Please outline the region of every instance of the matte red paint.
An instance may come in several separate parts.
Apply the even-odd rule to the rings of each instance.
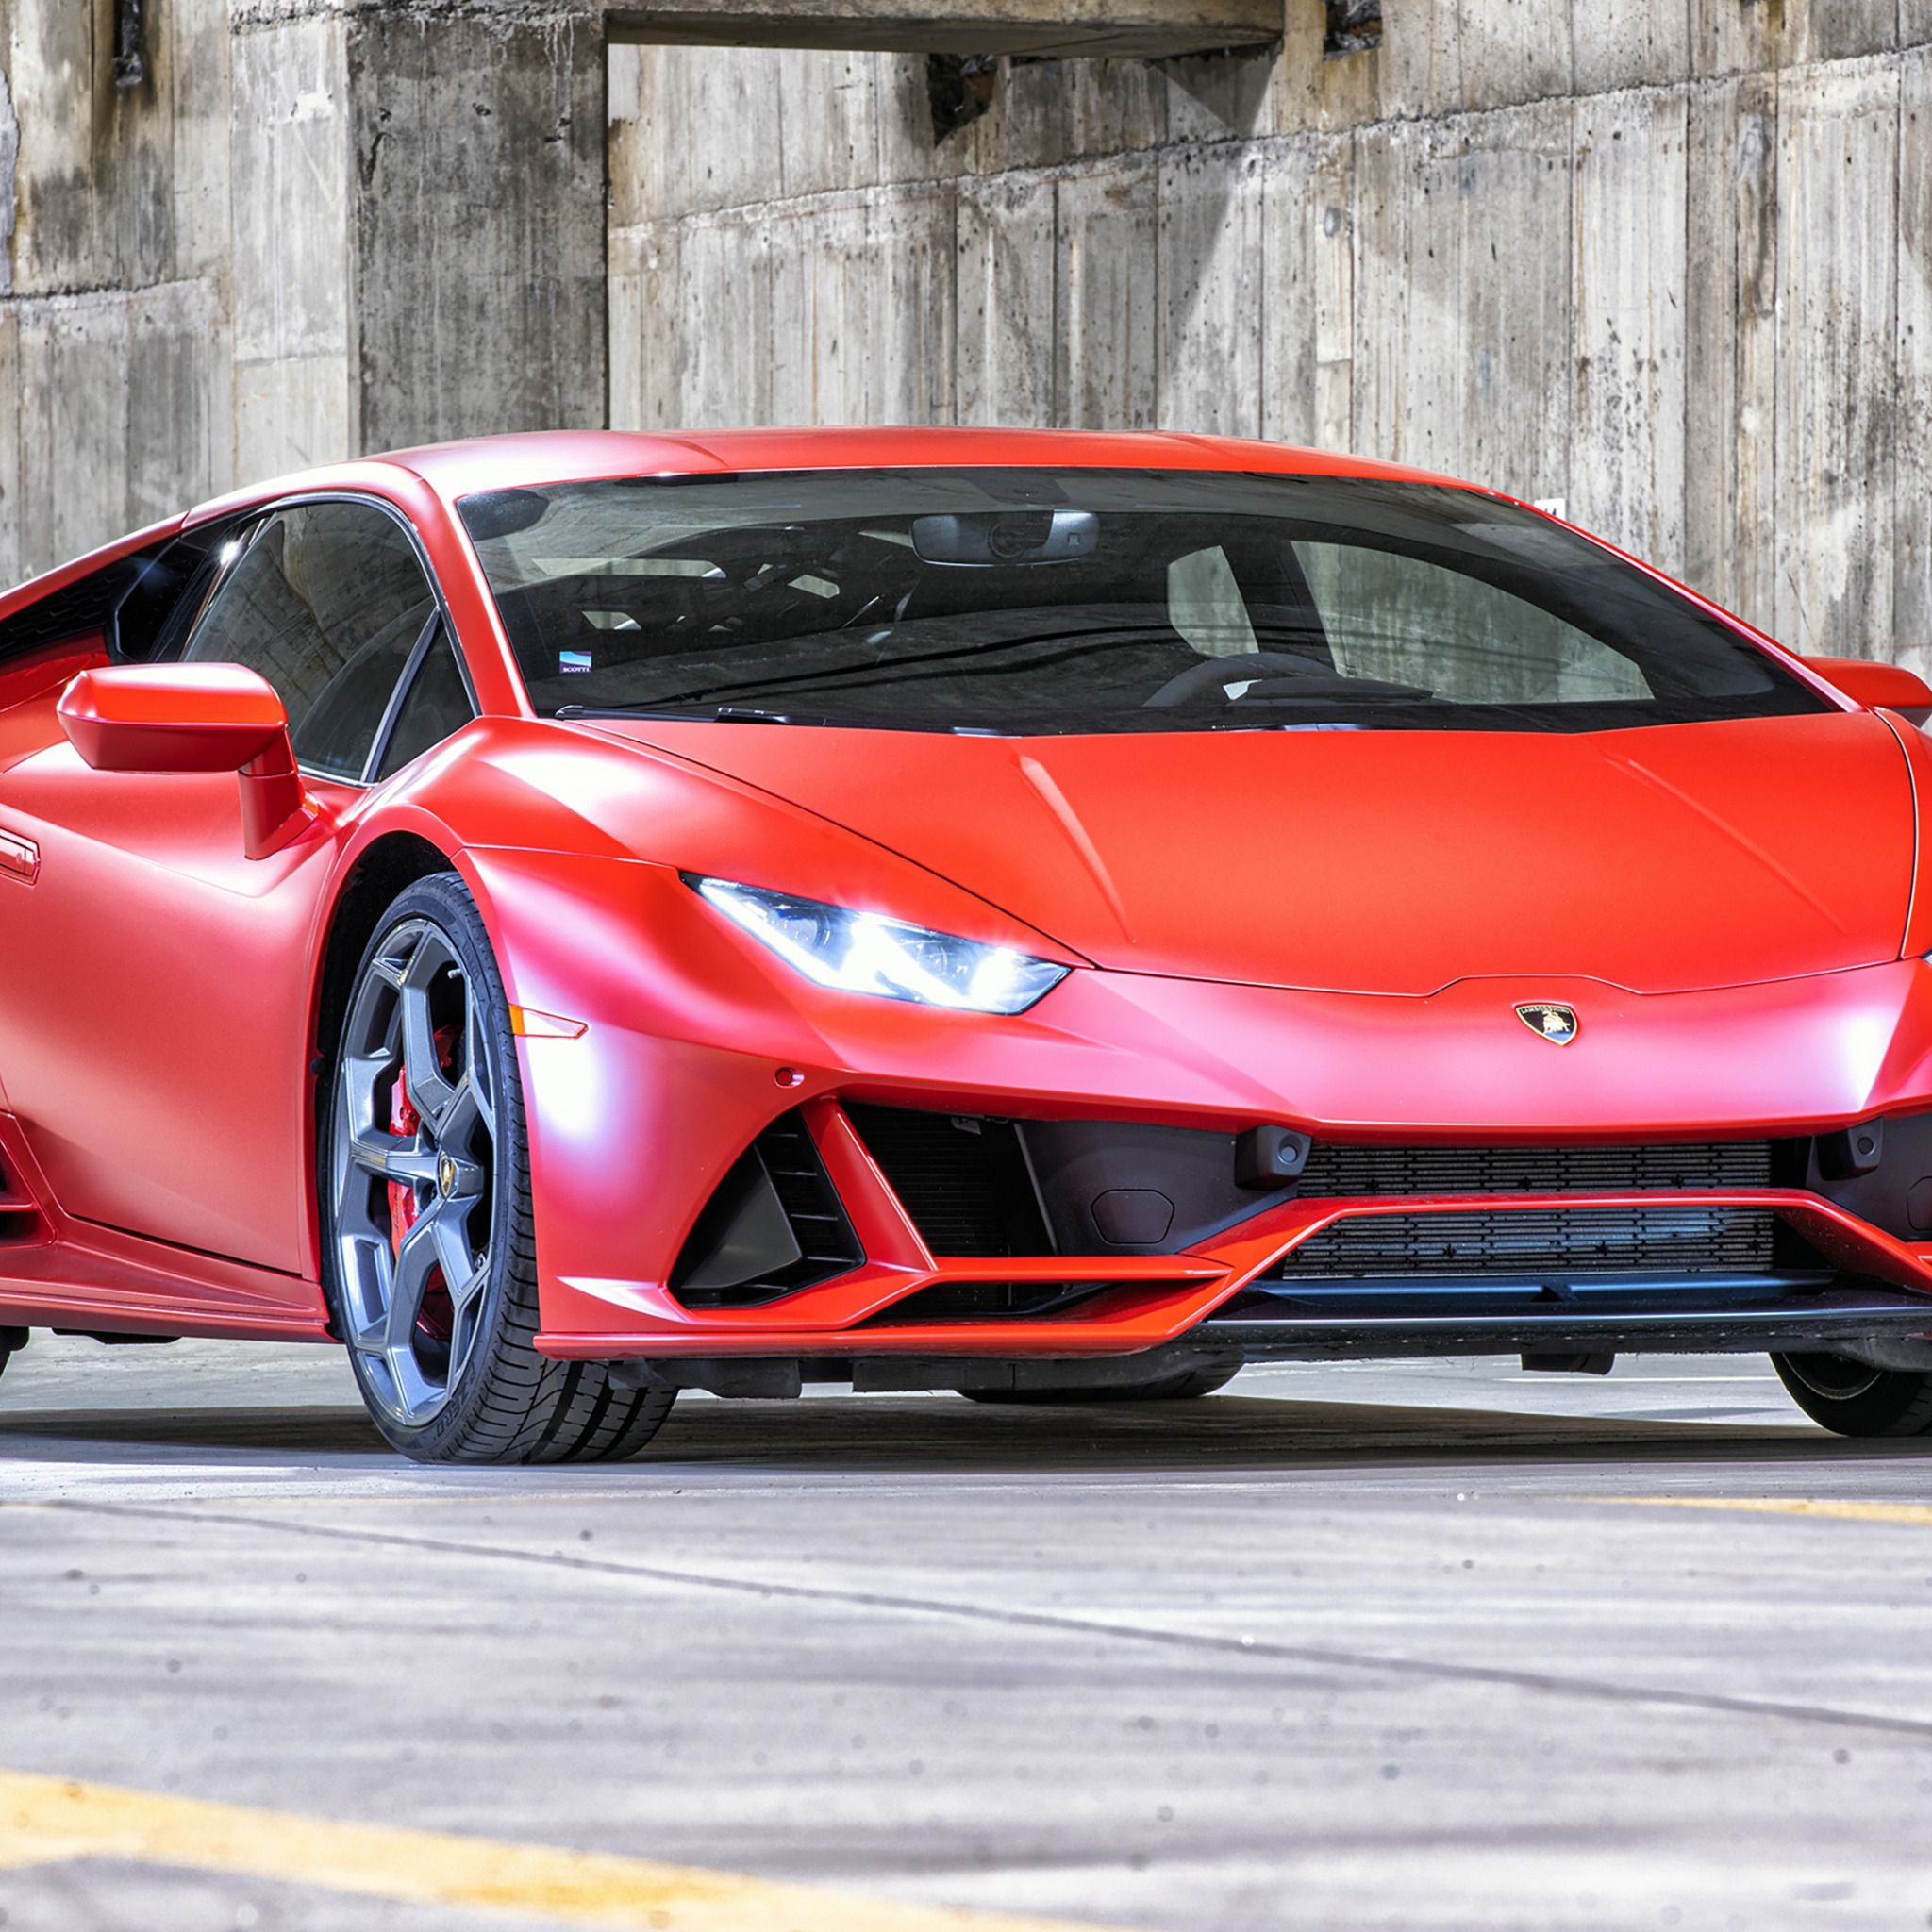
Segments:
[[[1932,707],[1932,689],[1915,673],[1903,666],[1861,658],[1808,655],[1802,660],[1846,695],[1870,708],[1888,707],[1921,715]],[[1923,714],[1914,722],[1924,723]]]
[[[83,671],[69,682],[56,708],[65,734],[92,769],[112,772],[189,773],[237,771],[287,735],[286,714],[273,688],[258,674],[238,665],[214,663],[122,667]]]
[[[307,830],[320,809],[308,796],[296,768],[283,705],[263,677],[241,666],[218,663],[84,669],[67,687],[56,708],[63,731],[89,766],[98,771],[157,773],[239,772],[243,853],[252,860],[265,858]]]
[[[301,838],[250,859],[232,767],[165,774],[90,770],[63,735],[58,692],[105,658],[94,638],[0,666],[0,832],[38,851],[38,876],[7,880],[0,979],[1,1322],[320,1339],[311,1070],[321,964],[336,906],[371,842],[405,831],[446,852],[483,908],[512,1003],[566,1024],[522,1032],[544,1321],[541,1346],[560,1357],[851,1352],[841,1331],[932,1279],[1106,1280],[1107,1294],[1051,1323],[868,1328],[863,1352],[1120,1353],[1176,1336],[1288,1247],[1340,1213],[1388,1209],[1324,1199],[1270,1210],[1185,1255],[967,1260],[929,1255],[838,1106],[842,1096],[1032,1116],[1132,1119],[1229,1129],[1276,1120],[1343,1140],[1594,1141],[1807,1132],[1932,1103],[1932,910],[1913,810],[1932,784],[1927,744],[1903,719],[1863,708],[1843,667],[1809,668],[1736,625],[1838,704],[1831,715],[1568,738],[1341,734],[1004,741],[676,725],[571,725],[533,718],[454,502],[474,490],[638,473],[981,462],[1414,475],[1324,455],[1214,438],[896,429],[514,437],[397,454],[239,491],[0,597],[0,618],[178,528],[315,490],[379,496],[410,520],[439,577],[484,715],[393,780],[368,791],[313,781]],[[1029,1013],[1003,1020],[830,992],[801,980],[681,884],[680,868],[780,886],[1037,953],[1075,970]],[[671,1262],[708,1191],[762,1125],[800,1103],[870,1257],[862,1267],[773,1307],[691,1312],[663,1291]],[[1932,1251],[1908,1248],[1812,1194],[1751,1194],[1860,1271],[1932,1291]],[[1584,1030],[1559,1054],[1524,1029],[1512,1007],[1532,998],[1575,1004]],[[81,713],[118,680],[87,679],[69,709]],[[1857,691],[1914,705],[1903,683]],[[1482,1196],[1495,1212],[1542,1202]]]
[[[1911,778],[1877,718],[1835,714],[1550,737],[1469,733],[1169,734],[1123,743],[1106,735],[1021,741],[657,721],[602,726],[751,781],[954,879],[1102,966],[1178,976],[1375,992],[1425,993],[1470,974],[1588,974],[1640,991],[1678,991],[1853,967],[1896,958],[1912,880]]]

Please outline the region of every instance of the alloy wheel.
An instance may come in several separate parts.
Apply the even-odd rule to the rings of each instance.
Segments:
[[[334,1226],[347,1341],[358,1357],[365,1393],[390,1421],[413,1430],[431,1421],[447,1405],[475,1350],[492,1271],[497,1178],[497,1081],[489,1034],[451,937],[430,920],[412,916],[389,929],[367,960],[354,992],[343,1038],[331,1147]]]

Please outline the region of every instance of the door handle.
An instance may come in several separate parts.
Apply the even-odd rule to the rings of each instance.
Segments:
[[[30,885],[36,879],[40,862],[40,849],[33,841],[0,830],[0,873]]]

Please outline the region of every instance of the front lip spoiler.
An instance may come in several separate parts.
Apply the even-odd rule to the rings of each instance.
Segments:
[[[1185,1250],[1172,1255],[952,1257],[932,1256],[840,1108],[820,1100],[805,1109],[827,1173],[850,1215],[868,1260],[841,1276],[758,1307],[693,1311],[681,1307],[660,1283],[565,1281],[565,1285],[632,1311],[634,1322],[607,1331],[540,1334],[539,1350],[563,1359],[745,1356],[920,1355],[1062,1358],[1136,1354],[1177,1340],[1207,1321],[1309,1237],[1345,1216],[1696,1207],[1766,1208],[1795,1228],[1834,1277],[1851,1277],[1888,1299],[1847,1334],[1932,1334],[1932,1248],[1916,1251],[1812,1191],[1784,1189],[1627,1190],[1554,1194],[1409,1195],[1286,1201]],[[1041,1318],[889,1324],[875,1320],[914,1291],[937,1285],[992,1281],[1082,1282],[1110,1284],[1065,1314]],[[1672,1323],[1644,1327],[1655,1348],[1675,1347],[1666,1335],[1783,1334],[1738,1309],[1724,1313],[1721,1298],[1699,1310],[1678,1302]],[[1391,1347],[1406,1332],[1425,1333],[1420,1310],[1374,1331]],[[1757,1338],[1748,1342],[1695,1340],[1695,1350],[1784,1345]],[[1563,1345],[1542,1337],[1573,1333],[1553,1324],[1535,1328],[1537,1348]],[[1474,1335],[1465,1307],[1458,1334]]]
[[[1543,1279],[1267,1284],[1241,1292],[1194,1330],[1192,1339],[1240,1347],[1252,1359],[1324,1359],[1552,1352],[1799,1352],[1876,1340],[1921,1339],[1932,1328],[1932,1307],[1923,1293],[1855,1275],[1826,1273],[1803,1274],[1648,1276],[1552,1283]]]

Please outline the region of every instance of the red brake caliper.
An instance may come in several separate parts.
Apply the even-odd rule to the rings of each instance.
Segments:
[[[387,1185],[392,1248],[399,1255],[403,1240],[417,1219],[419,1210],[413,1185],[391,1180]],[[420,1129],[420,1116],[408,1098],[404,1070],[398,1068],[392,1091],[390,1131],[398,1137],[413,1137]]]
[[[447,1341],[453,1326],[448,1291],[440,1265],[433,1269],[425,1283],[417,1324],[426,1335]],[[418,1219],[420,1210],[413,1185],[392,1181],[387,1184],[392,1248],[399,1255],[403,1240]],[[390,1131],[399,1137],[414,1137],[420,1129],[421,1117],[408,1096],[405,1071],[399,1066],[392,1091]],[[453,1072],[458,1029],[452,1025],[438,1028],[433,1038],[439,1064],[445,1076]]]

